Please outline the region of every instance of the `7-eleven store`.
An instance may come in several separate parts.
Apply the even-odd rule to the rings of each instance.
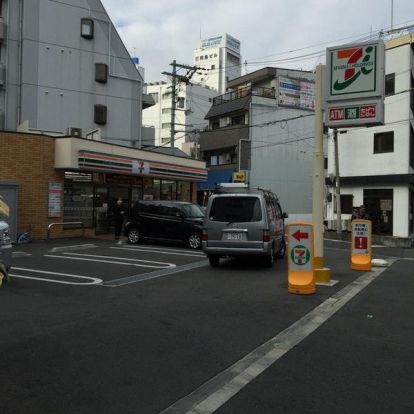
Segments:
[[[71,222],[82,223],[90,236],[113,232],[113,207],[120,196],[129,210],[136,200],[176,200],[196,202],[196,182],[207,180],[207,170],[204,162],[183,157],[175,156],[74,137],[53,137],[33,134],[0,132],[0,195],[2,202],[8,205],[9,215],[0,218],[9,222],[14,240],[17,234],[30,230],[34,239],[45,239],[48,235],[48,227],[54,222],[50,237],[66,237],[80,234],[79,229],[75,230],[76,225],[61,224]]]
[[[207,172],[204,162],[186,158],[168,155],[98,142],[75,138],[60,138],[56,140],[55,155],[55,168],[64,171],[63,200],[63,221],[82,221],[86,227],[94,228],[96,235],[112,231],[111,221],[112,211],[117,199],[121,197],[129,209],[136,200],[175,200],[196,202],[196,182],[206,180]]]

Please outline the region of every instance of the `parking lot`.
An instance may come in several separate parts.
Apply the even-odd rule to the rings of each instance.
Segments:
[[[278,260],[271,269],[251,258],[240,260],[223,260],[219,268],[211,268],[203,253],[176,245],[150,244],[128,245],[110,241],[77,239],[15,246],[11,282],[0,289],[0,352],[0,412],[5,413],[91,413],[155,413],[214,412],[232,413],[275,412],[274,407],[284,407],[282,412],[304,412],[290,406],[290,396],[298,388],[302,390],[301,398],[313,407],[305,412],[326,412],[324,400],[314,398],[318,382],[330,387],[330,399],[341,401],[339,412],[368,412],[372,401],[368,397],[364,410],[357,410],[351,399],[337,399],[339,394],[354,396],[369,387],[367,378],[375,378],[377,360],[386,360],[390,382],[375,383],[378,390],[376,412],[381,412],[379,404],[393,403],[393,413],[402,412],[412,402],[400,393],[411,383],[409,338],[413,334],[403,330],[414,311],[409,293],[412,280],[413,253],[383,248],[375,248],[376,257],[386,257],[393,266],[368,273],[349,271],[349,244],[341,242],[326,242],[326,261],[332,268],[332,278],[339,282],[332,286],[317,286],[317,294],[306,296],[288,294],[286,260]],[[387,334],[391,335],[393,352],[389,352]],[[362,360],[365,374],[357,373]],[[334,373],[339,373],[345,379],[340,381]]]
[[[169,275],[175,273],[196,268],[207,264],[205,255],[200,251],[162,245],[132,245],[98,241],[94,243],[82,243],[61,245],[45,244],[37,249],[33,249],[27,245],[14,252],[13,269],[9,277],[13,278],[60,284],[84,286],[89,285],[97,285],[105,287],[115,287]]]

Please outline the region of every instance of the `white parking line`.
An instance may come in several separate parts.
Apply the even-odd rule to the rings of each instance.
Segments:
[[[63,257],[62,255],[53,255],[47,254],[43,256],[48,257],[63,259],[84,261],[88,261],[106,263],[139,267],[163,269],[173,268],[177,266],[172,263],[142,260],[138,259],[134,259],[122,257],[117,257],[97,255],[93,255],[76,253],[64,253]],[[109,260],[103,260],[102,260],[97,258],[105,258]],[[143,263],[152,263],[156,265],[145,264]],[[130,262],[139,262],[144,264],[135,263]],[[118,259],[116,260],[110,260],[111,259]],[[123,262],[120,260],[126,260]],[[84,257],[77,257],[82,256]]]
[[[86,276],[71,274],[55,272],[46,271],[42,270],[27,268],[13,267],[12,270],[17,270],[30,272],[43,274],[47,275],[48,274],[58,276],[68,277],[77,279],[90,280],[90,282],[72,282],[60,280],[44,278],[31,276],[27,276],[18,274],[10,273],[9,276],[17,278],[28,279],[49,282],[54,283],[74,285],[95,285],[103,283],[102,279]]]
[[[177,413],[196,414],[209,414],[213,413],[289,351],[317,329],[386,270],[386,267],[375,271],[366,273],[323,302],[313,310],[280,333],[257,348],[243,358],[214,377],[185,397],[163,410],[160,414],[173,414]]]
[[[188,253],[184,251],[156,249],[141,248],[127,247],[110,247],[110,249],[124,250],[131,251],[139,251],[155,253],[160,253],[170,255],[177,255],[195,257],[205,257],[205,254],[200,252],[201,253],[192,252],[194,253]]]

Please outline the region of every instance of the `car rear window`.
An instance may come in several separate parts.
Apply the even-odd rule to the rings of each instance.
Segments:
[[[209,217],[211,221],[234,222],[254,222],[262,220],[262,215],[260,201],[259,197],[245,196],[241,197],[233,196],[222,196],[214,199],[211,206]]]

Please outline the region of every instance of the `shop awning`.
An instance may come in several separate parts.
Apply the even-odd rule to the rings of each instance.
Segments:
[[[234,170],[232,169],[224,169],[220,170],[208,170],[208,176],[207,181],[197,182],[197,189],[202,191],[207,190],[214,190],[219,183],[228,183],[232,182],[233,178],[233,174]]]

